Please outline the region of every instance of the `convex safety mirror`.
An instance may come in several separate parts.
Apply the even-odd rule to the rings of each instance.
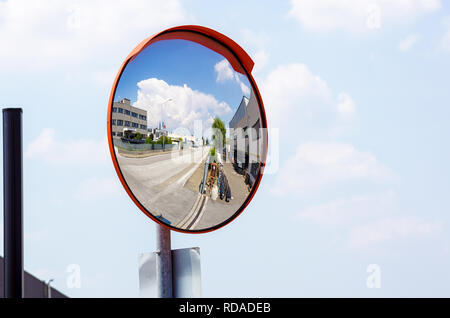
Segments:
[[[134,49],[126,59],[118,73],[110,95],[107,123],[110,152],[119,178],[128,194],[139,208],[149,217],[162,225],[178,231],[195,233],[211,231],[228,223],[240,214],[252,198],[261,180],[267,148],[267,124],[261,97],[251,74],[253,62],[240,46],[220,33],[200,26],[181,26],[164,31],[145,40]]]

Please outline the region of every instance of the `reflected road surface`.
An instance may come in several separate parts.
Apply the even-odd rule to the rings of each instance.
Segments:
[[[209,151],[209,147],[189,148],[182,151],[176,150],[172,152],[155,154],[145,158],[132,158],[123,156],[116,150],[116,154],[119,164],[121,170],[126,182],[139,202],[149,211],[156,216],[160,215],[171,222],[170,225],[175,226],[187,215],[197,200],[199,193],[184,187],[186,182],[206,157]]]

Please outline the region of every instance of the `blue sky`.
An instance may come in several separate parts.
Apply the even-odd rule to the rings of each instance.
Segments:
[[[0,94],[2,107],[21,106],[24,110],[25,267],[43,279],[55,278],[54,286],[73,297],[134,297],[138,295],[137,254],[155,249],[155,225],[136,208],[118,183],[106,145],[106,113],[109,94],[114,77],[124,58],[141,40],[170,26],[185,24],[205,25],[225,34],[241,45],[255,60],[254,75],[264,101],[270,128],[278,128],[279,142],[271,140],[269,153],[277,149],[278,165],[263,177],[261,185],[248,208],[232,223],[217,231],[201,235],[173,234],[173,248],[200,246],[204,296],[305,296],[369,297],[416,296],[449,296],[449,227],[450,151],[448,146],[450,83],[450,8],[447,2],[437,0],[373,1],[230,1],[222,3],[196,0],[155,2],[145,0],[134,8],[123,2],[92,1],[64,2],[9,0],[0,3],[0,39],[9,45],[0,50]],[[71,264],[79,264],[81,272],[81,288],[68,288],[66,268]],[[381,274],[381,288],[367,288],[369,264],[377,264]]]
[[[205,122],[218,115],[227,125],[241,101],[243,95],[249,97],[248,92],[241,89],[240,82],[249,90],[250,85],[245,76],[234,71],[228,61],[221,55],[197,43],[184,40],[165,40],[154,43],[146,48],[126,66],[119,81],[114,100],[118,101],[123,98],[128,98],[132,103],[149,111],[149,116],[153,116],[160,120],[161,103],[170,98],[172,103],[164,106],[163,111],[165,121],[172,125],[169,130],[177,129],[180,123],[172,119],[180,113],[186,112],[186,117],[192,113],[199,112],[205,105],[204,97],[198,95],[202,93],[209,95],[214,99],[206,103],[207,112],[198,118]],[[138,83],[153,78],[161,80],[168,84],[168,87],[162,87],[161,83],[150,86],[138,88]],[[222,102],[227,104],[229,111],[221,112],[218,104]],[[185,85],[192,90],[180,92],[173,87],[182,87]],[[138,91],[144,94],[153,95],[141,100],[138,100]],[[193,130],[193,120],[187,128]],[[223,65],[222,69],[217,67]],[[239,83],[235,78],[239,78]],[[154,107],[156,111],[151,111]]]

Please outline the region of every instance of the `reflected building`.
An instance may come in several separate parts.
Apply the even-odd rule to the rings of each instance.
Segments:
[[[241,102],[229,124],[230,130],[230,150],[228,156],[234,164],[236,170],[240,173],[246,176],[246,182],[252,187],[257,175],[261,160],[261,141],[262,134],[260,130],[261,126],[261,121],[258,102],[252,90],[250,98],[243,96]]]
[[[173,142],[179,143],[181,139],[181,141],[185,146],[194,147],[198,147],[203,145],[203,142],[202,138],[196,138],[195,136],[191,135],[183,135],[177,134],[172,132],[167,135],[171,138]]]
[[[141,133],[144,138],[148,134],[147,127],[147,111],[136,107],[132,106],[129,99],[123,98],[122,100],[113,103],[112,112],[112,135],[118,137],[123,137],[125,131],[130,131],[137,132]]]
[[[159,139],[162,136],[168,136],[168,134],[167,130],[163,130],[156,128],[149,128],[148,130],[148,134],[149,136],[153,136],[153,140],[155,141]]]

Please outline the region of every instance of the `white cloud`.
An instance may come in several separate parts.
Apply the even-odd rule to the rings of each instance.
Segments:
[[[270,55],[269,54],[269,53],[264,50],[257,50],[252,56],[252,58],[255,64],[252,72],[253,75],[258,74],[263,70],[268,63]]]
[[[282,104],[292,104],[292,101],[296,101],[300,98],[309,95],[313,95],[321,99],[328,100],[330,97],[330,91],[326,82],[318,76],[313,74],[305,64],[295,63],[297,64],[281,65],[274,69],[267,77],[264,84],[266,90],[268,90],[270,95],[276,96],[277,99],[284,96],[287,100]]]
[[[280,135],[288,136],[295,135],[304,140],[327,138],[331,136],[346,135],[355,127],[351,124],[357,119],[356,104],[348,92],[340,92],[336,97],[325,80],[310,70],[307,65],[300,63],[279,65],[264,78],[260,80],[260,90],[264,103],[269,127],[280,128]],[[292,120],[296,121],[296,125],[289,124]]]
[[[250,94],[250,90],[248,86],[242,82],[241,78],[240,77],[237,72],[234,71],[229,63],[226,59],[223,59],[223,60],[215,64],[214,69],[217,74],[216,81],[218,82],[222,82],[222,83],[228,80],[235,80],[239,85],[243,94],[248,97]]]
[[[58,140],[56,131],[54,129],[44,128],[39,136],[28,145],[24,156],[29,159],[42,160],[48,164],[65,165],[72,165],[76,166],[81,165],[97,165],[106,163],[109,159],[108,148],[106,140],[93,140],[89,139],[67,140]]]
[[[243,95],[247,96],[248,98],[250,95],[250,88],[241,81],[239,79],[239,84]]]
[[[342,143],[330,142],[310,142],[300,145],[297,149],[296,154],[285,162],[279,172],[273,188],[273,193],[277,195],[294,194],[306,195],[320,191],[329,186],[338,185],[342,186],[345,182],[363,180],[382,180],[390,176],[387,168],[380,164],[375,157],[375,156],[368,152],[360,152],[351,145]]]
[[[342,0],[317,0],[313,1],[305,0],[291,0],[291,7],[290,14],[294,17],[306,28],[311,30],[328,31],[338,29],[356,32],[362,32],[394,24],[410,21],[424,14],[435,11],[441,7],[441,0],[360,0],[356,1]]]
[[[91,177],[84,180],[79,184],[75,190],[74,195],[75,199],[79,200],[88,201],[92,200],[96,201],[116,196],[121,193],[121,186],[117,177]]]
[[[229,63],[226,59],[223,59],[223,60],[215,64],[214,69],[217,74],[216,81],[219,82],[225,82],[225,81],[234,79],[234,72],[231,67]]]
[[[390,213],[393,209],[395,204],[396,198],[395,192],[390,190],[384,193],[372,195],[357,195],[353,196],[348,199],[340,199],[328,202],[309,206],[300,212],[298,215],[301,220],[310,221],[322,225],[334,225],[346,223],[368,217],[373,214],[377,216]]]
[[[269,60],[270,55],[266,50],[266,45],[269,40],[265,32],[256,32],[250,29],[245,29],[241,31],[243,39],[241,43],[245,44],[245,48],[255,63],[252,72],[254,76],[259,74],[263,70],[267,64]]]
[[[353,99],[346,93],[341,93],[338,95],[337,110],[338,112],[341,117],[345,119],[350,119],[354,117],[355,113],[355,103]]]
[[[415,34],[411,34],[409,35],[398,43],[398,46],[397,46],[400,51],[405,52],[409,51],[419,40],[420,39],[419,35]]]
[[[261,31],[257,32],[251,29],[247,28],[246,28],[241,31],[241,32],[243,40],[242,42],[246,45],[245,49],[249,48],[258,50],[263,48],[265,46],[269,39],[266,33]]]
[[[10,0],[0,2],[0,37],[4,45],[0,51],[0,66],[5,67],[48,68],[53,66],[79,64],[91,60],[103,63],[107,60],[112,60],[116,64],[128,54],[130,50],[146,37],[171,25],[180,24],[187,19],[186,14],[178,0],[167,0],[162,2],[155,0],[118,0],[114,1],[102,0],[61,1],[55,0]]]
[[[269,73],[267,77],[262,82],[262,87],[261,92],[268,115],[269,124],[273,127],[281,127],[285,121],[292,117],[292,112],[307,111],[311,108],[311,100],[314,102],[331,102],[331,92],[326,82],[318,76],[313,74],[305,64],[296,63],[294,64],[283,65],[279,66]]]
[[[183,86],[171,85],[162,80],[154,78],[150,78],[137,83],[138,88],[137,101],[132,105],[147,110],[149,127],[156,127],[161,118],[166,122],[168,129],[175,129],[181,127],[187,128],[192,131],[195,120],[201,120],[205,125],[211,124],[214,117],[229,114],[233,111],[226,102],[216,100],[213,95],[194,90],[186,85]],[[173,100],[163,103],[170,98]]]
[[[387,218],[365,225],[356,228],[350,233],[349,242],[349,246],[356,249],[368,247],[394,240],[404,239],[423,238],[433,236],[441,231],[441,224],[437,222],[430,222],[420,218],[408,217],[401,217],[399,218]]]
[[[249,97],[251,92],[249,87],[243,83],[241,81],[239,84],[243,95],[244,95],[248,97]]]
[[[261,92],[267,114],[268,121],[270,127],[282,128],[285,135],[295,134],[299,134],[299,128],[304,133],[308,134],[319,128],[318,124],[327,128],[319,127],[323,136],[331,133],[331,131],[346,131],[345,127],[347,127],[351,120],[356,118],[356,103],[348,93],[342,92],[335,97],[327,82],[321,77],[311,71],[306,64],[299,63],[280,65],[273,70],[264,78],[260,82]],[[298,125],[285,125],[294,118],[298,121]],[[346,121],[337,121],[342,118]]]

